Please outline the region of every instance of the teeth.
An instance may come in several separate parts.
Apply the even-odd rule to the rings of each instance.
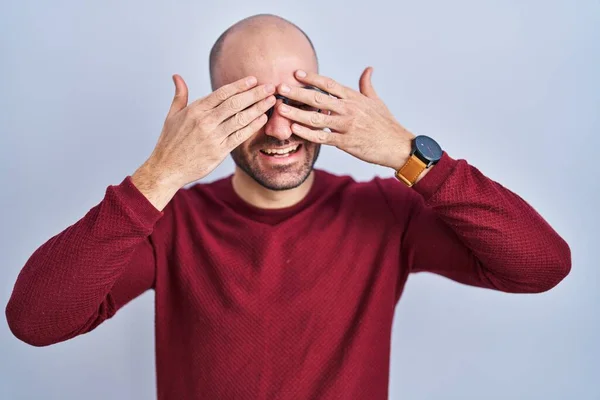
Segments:
[[[296,150],[299,146],[299,144],[292,146],[282,149],[263,149],[262,151],[267,154],[278,154],[282,155],[287,154]]]

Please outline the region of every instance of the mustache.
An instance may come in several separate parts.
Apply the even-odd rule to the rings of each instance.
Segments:
[[[280,140],[272,136],[265,135],[258,141],[254,143],[254,147],[263,148],[272,146],[273,147],[280,147],[292,145],[297,144],[305,144],[309,142],[302,138],[292,133],[292,136],[288,139]]]

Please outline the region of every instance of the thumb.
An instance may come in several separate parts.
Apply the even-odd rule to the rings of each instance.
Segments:
[[[175,95],[172,102],[167,118],[168,118],[180,111],[186,107],[188,102],[188,89],[186,83],[180,75],[175,74],[173,77],[173,81],[175,85]]]
[[[371,78],[373,70],[373,67],[367,67],[363,72],[360,78],[359,83],[360,92],[364,95],[370,98],[375,99],[379,99],[379,98],[371,82]]]

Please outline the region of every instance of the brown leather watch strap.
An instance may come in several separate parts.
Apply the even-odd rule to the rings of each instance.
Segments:
[[[416,156],[413,154],[401,168],[395,174],[398,179],[410,187],[414,185],[415,182],[419,176],[426,168],[426,164]]]

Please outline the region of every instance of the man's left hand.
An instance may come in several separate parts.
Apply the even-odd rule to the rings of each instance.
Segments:
[[[321,109],[321,113],[303,110],[282,104],[276,109],[283,116],[298,123],[291,124],[293,132],[300,137],[315,143],[332,145],[364,161],[392,168],[396,170],[400,169],[410,156],[412,140],[415,136],[399,124],[375,91],[371,82],[372,68],[368,66],[362,74],[359,81],[360,92],[344,86],[329,78],[316,74],[296,71],[295,77],[301,83],[316,87],[329,93],[335,97],[313,90],[300,87],[292,87],[282,84],[277,89],[280,94],[290,99]],[[322,129],[329,128],[330,133]]]

